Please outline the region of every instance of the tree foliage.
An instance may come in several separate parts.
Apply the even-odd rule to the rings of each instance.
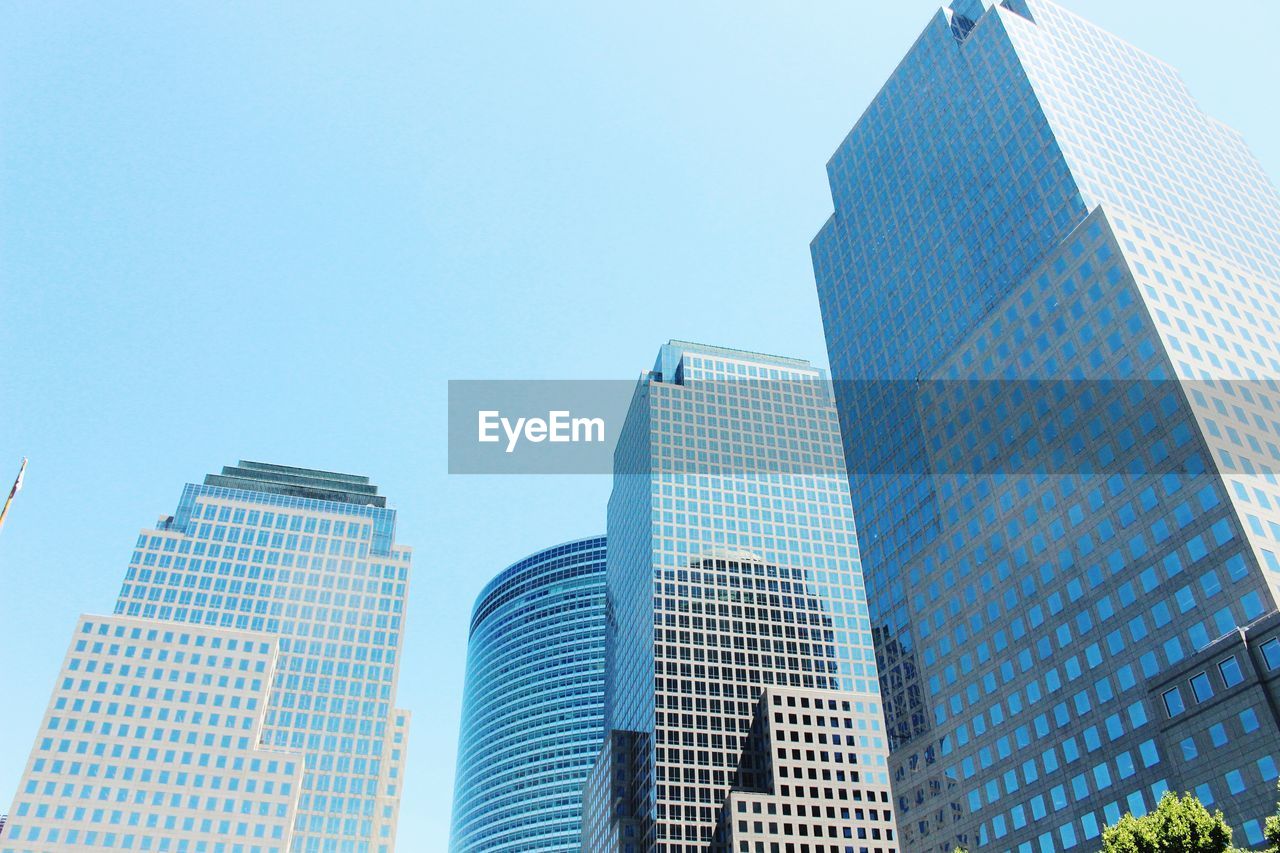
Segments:
[[[1280,853],[1280,802],[1277,802],[1277,813],[1266,818],[1264,828],[1264,836],[1268,846],[1265,850],[1265,853]],[[1278,785],[1278,793],[1280,793],[1280,785]]]
[[[1232,831],[1219,810],[1211,814],[1194,796],[1187,794],[1180,798],[1172,792],[1165,792],[1155,810],[1140,818],[1127,814],[1115,824],[1106,828],[1103,833],[1103,853],[1224,853],[1231,849]]]

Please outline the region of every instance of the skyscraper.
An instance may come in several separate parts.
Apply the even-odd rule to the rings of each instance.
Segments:
[[[478,596],[472,615],[456,779],[451,849],[457,853],[579,850],[582,787],[603,738],[606,539],[594,536],[544,549],[509,566],[496,576]]]
[[[1256,842],[1274,787],[1278,723],[1256,682],[1235,680],[1230,646],[1207,662],[1197,655],[1217,639],[1274,611],[1280,582],[1280,417],[1280,244],[1280,198],[1238,135],[1202,113],[1172,68],[1046,0],[958,0],[935,16],[827,164],[835,211],[813,241],[812,252],[866,569],[904,848],[950,850],[954,843],[1040,853],[1097,845],[1100,828],[1126,811],[1143,814],[1165,789],[1195,790]],[[1151,695],[1178,687],[1180,668],[1195,665],[1181,680],[1184,697],[1207,668],[1218,693],[1234,697],[1170,731],[1176,708]],[[1183,760],[1214,749],[1220,763]]]
[[[7,852],[113,848],[185,851],[393,851],[405,756],[408,713],[394,708],[410,557],[409,549],[395,542],[395,513],[366,477],[242,461],[183,489],[176,513],[139,535],[113,615],[81,617],[20,785],[0,849]]]
[[[639,382],[619,438],[609,509],[607,725],[611,733],[584,791],[584,849],[625,853],[702,853],[709,850],[766,851],[799,842],[812,853],[897,850],[876,673],[855,534],[830,390],[820,371],[805,361],[674,341],[661,348],[656,364]]]

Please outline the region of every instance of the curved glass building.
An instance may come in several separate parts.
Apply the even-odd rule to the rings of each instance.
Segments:
[[[456,853],[579,851],[582,786],[602,743],[605,664],[605,537],[595,537],[568,542],[536,553],[506,568],[486,586],[476,601],[471,622],[454,801],[450,850]]]

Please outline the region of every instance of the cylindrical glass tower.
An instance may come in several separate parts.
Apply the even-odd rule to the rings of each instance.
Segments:
[[[579,851],[582,785],[602,743],[605,660],[605,537],[595,537],[565,543],[536,553],[506,568],[486,586],[477,599],[471,621],[454,800],[450,849],[455,853],[495,853]]]

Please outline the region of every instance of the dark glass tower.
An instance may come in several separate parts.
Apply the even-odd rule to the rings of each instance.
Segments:
[[[1165,789],[1193,790],[1224,811],[1251,843],[1273,797],[1278,729],[1261,677],[1232,683],[1228,647],[1213,641],[1272,612],[1280,585],[1280,397],[1275,380],[1280,374],[1280,198],[1238,135],[1203,114],[1171,67],[1045,0],[958,0],[936,15],[827,164],[835,212],[813,241],[812,252],[859,530],[891,744],[893,780],[905,850],[950,850],[954,844],[1038,852],[1097,846],[1101,827],[1126,811],[1142,814]],[[1197,723],[1173,737],[1165,692],[1187,694],[1202,671],[1210,685],[1193,703]]]

